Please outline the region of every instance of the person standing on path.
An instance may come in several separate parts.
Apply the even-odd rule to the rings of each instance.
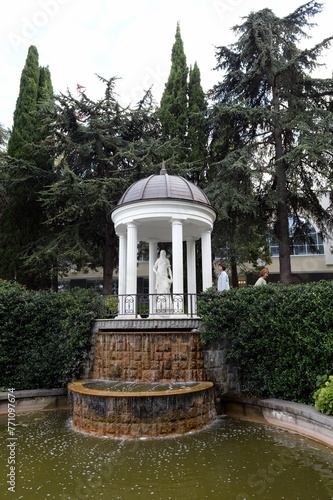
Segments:
[[[229,283],[229,279],[227,274],[225,270],[227,265],[220,263],[218,265],[219,274],[218,276],[218,280],[217,287],[218,291],[229,290],[230,288]]]
[[[260,271],[260,276],[258,280],[256,282],[254,286],[256,286],[267,285],[266,280],[269,274],[269,270],[266,268],[265,268]]]

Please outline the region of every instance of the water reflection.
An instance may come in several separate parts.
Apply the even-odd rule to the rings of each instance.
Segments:
[[[171,500],[246,500],[250,499],[267,500],[331,500],[333,496],[333,458],[332,449],[313,441],[295,434],[260,424],[226,418],[219,419],[209,427],[193,434],[157,439],[120,440],[100,438],[76,432],[70,427],[69,414],[65,411],[17,414],[17,481],[15,494],[7,490],[6,479],[7,466],[2,466],[0,485],[3,498],[34,500],[60,499],[65,500],[97,499],[102,500],[136,500],[140,499]],[[5,416],[1,421],[1,462],[6,465],[7,421]]]

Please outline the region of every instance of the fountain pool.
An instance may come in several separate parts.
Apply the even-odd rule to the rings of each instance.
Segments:
[[[101,380],[81,380],[73,382],[68,385],[71,403],[74,429],[100,436],[129,438],[146,437],[155,437],[184,433],[201,429],[212,422],[216,416],[216,412],[214,400],[214,390],[212,382],[185,382],[151,383]]]
[[[5,499],[26,500],[144,500],[151,499],[162,500],[331,500],[333,496],[333,450],[322,444],[290,432],[266,425],[227,417],[218,419],[203,430],[179,436],[149,439],[107,439],[75,431],[72,427],[69,412],[65,410],[17,414],[16,490],[14,494],[8,490],[6,475],[8,451],[7,416],[0,416],[1,459],[0,478],[1,497]]]

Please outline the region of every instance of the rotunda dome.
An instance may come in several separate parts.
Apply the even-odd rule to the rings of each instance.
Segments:
[[[184,200],[199,203],[203,203],[210,206],[210,202],[204,192],[197,186],[191,182],[180,176],[169,175],[163,165],[159,175],[153,175],[135,182],[126,190],[118,202],[118,206],[128,203],[132,203],[138,201],[163,199]]]

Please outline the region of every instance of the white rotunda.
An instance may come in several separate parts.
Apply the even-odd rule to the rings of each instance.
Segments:
[[[196,312],[196,296],[198,292],[196,282],[196,242],[201,239],[201,262],[203,291],[212,285],[211,231],[216,217],[216,213],[203,191],[191,182],[180,176],[169,175],[163,165],[159,175],[151,175],[132,184],[124,193],[111,215],[119,241],[119,267],[118,278],[119,318],[136,318],[138,314],[137,277],[137,247],[139,241],[149,242],[149,316],[171,317],[189,315],[193,316]],[[160,293],[156,288],[156,267],[158,242],[172,242],[172,285],[169,293]],[[184,294],[183,241],[186,241],[187,293]]]

